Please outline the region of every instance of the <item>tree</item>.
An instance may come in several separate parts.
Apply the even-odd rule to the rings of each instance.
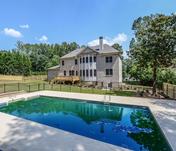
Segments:
[[[151,68],[152,70],[152,76],[153,94],[157,93],[156,92],[156,83],[158,71],[159,68],[168,67],[172,65],[173,64],[173,60],[176,56],[176,15],[173,14],[169,16],[164,15],[160,14],[156,14],[156,15],[147,16],[143,17],[140,17],[134,21],[132,28],[133,29],[135,34],[135,38],[132,39],[130,45],[130,57],[137,63],[139,67],[144,68]]]
[[[122,53],[123,53],[123,51],[122,46],[117,43],[113,44],[112,47],[116,49]]]
[[[120,51],[121,55],[121,59],[123,60],[123,55],[122,57],[123,51],[123,50],[122,46],[117,43],[116,43],[112,45],[112,47],[119,51]]]

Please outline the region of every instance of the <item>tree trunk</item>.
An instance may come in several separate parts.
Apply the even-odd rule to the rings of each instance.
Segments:
[[[153,66],[153,85],[152,94],[155,95],[156,95],[156,86],[157,74],[157,70],[156,66]]]

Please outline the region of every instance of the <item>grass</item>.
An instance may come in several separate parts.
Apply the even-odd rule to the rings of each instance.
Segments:
[[[37,81],[33,81],[29,83],[6,83],[4,88],[4,84],[0,84],[0,93],[6,92],[21,91],[23,90],[27,92],[32,92],[42,90],[50,90],[57,91],[70,92],[85,93],[96,94],[100,94],[105,95],[105,94],[109,95],[124,96],[136,96],[136,92],[132,91],[121,91],[123,90],[115,91],[105,90],[93,88],[77,87],[79,86],[69,85],[52,85],[54,86],[47,84],[49,83],[44,83],[41,81],[35,82]]]

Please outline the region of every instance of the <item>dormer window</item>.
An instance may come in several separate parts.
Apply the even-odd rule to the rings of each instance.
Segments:
[[[64,66],[64,60],[62,60],[62,66]]]

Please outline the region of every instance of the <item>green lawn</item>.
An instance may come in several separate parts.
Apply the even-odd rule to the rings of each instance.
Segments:
[[[132,91],[124,91],[120,90],[116,91],[105,90],[93,88],[80,87],[71,85],[62,85],[56,84],[58,85],[52,85],[54,86],[47,84],[49,83],[40,83],[32,82],[30,83],[12,83],[0,84],[0,93],[6,92],[21,91],[23,90],[27,92],[32,92],[42,90],[51,90],[55,91],[72,92],[84,93],[99,94],[103,94],[121,96],[136,96],[136,92]]]

